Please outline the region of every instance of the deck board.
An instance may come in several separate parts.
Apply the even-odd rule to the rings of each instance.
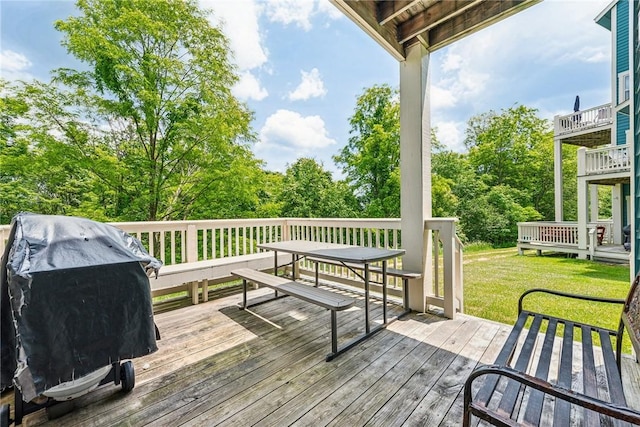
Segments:
[[[462,418],[462,388],[467,375],[480,363],[492,363],[507,337],[511,326],[462,315],[451,321],[435,315],[413,313],[391,324],[385,329],[330,362],[325,362],[325,357],[330,351],[330,323],[329,311],[290,297],[259,305],[246,312],[237,308],[242,296],[226,290],[224,295],[201,304],[169,310],[164,307],[154,316],[163,338],[158,342],[159,352],[134,360],[137,386],[126,395],[113,385],[105,385],[75,400],[77,409],[59,419],[48,421],[44,410],[28,415],[22,425],[108,426],[115,425],[155,426],[250,425],[268,426],[369,425],[386,426],[401,425],[458,426]],[[363,296],[351,294],[359,300],[355,308],[338,313],[340,343],[363,332]],[[640,397],[640,367],[625,359],[624,368],[631,371],[625,381],[625,391]],[[382,311],[380,302],[372,302],[372,318],[379,323]],[[249,292],[250,298],[268,298],[272,291],[260,289]],[[11,393],[3,393],[2,402],[8,403]],[[167,305],[180,307],[180,303],[171,302]]]

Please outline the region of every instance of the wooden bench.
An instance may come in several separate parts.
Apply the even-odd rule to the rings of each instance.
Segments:
[[[249,307],[247,304],[247,284],[250,282],[276,290],[276,299],[279,293],[295,297],[307,302],[314,304],[327,309],[331,311],[331,339],[332,353],[327,356],[327,360],[330,360],[342,350],[338,350],[337,335],[337,312],[345,310],[351,307],[356,303],[355,299],[341,294],[302,283],[286,278],[248,268],[242,268],[231,271],[233,275],[243,280],[243,296],[242,309]],[[262,301],[258,304],[266,302]]]
[[[621,356],[623,332],[626,327],[636,354],[640,354],[640,289],[638,276],[634,281],[626,300],[611,299],[576,295],[545,289],[531,289],[520,296],[518,309],[519,317],[493,365],[477,367],[467,379],[464,389],[464,426],[470,426],[472,415],[496,425],[504,426],[525,425],[568,425],[577,418],[578,425],[619,425],[640,424],[640,411],[629,407],[625,399],[622,382]],[[588,325],[523,309],[523,301],[527,295],[541,293],[595,303],[620,304],[622,313],[618,329],[614,330],[592,325]],[[599,337],[601,348],[593,345],[593,336]],[[477,393],[472,397],[473,385],[479,385]],[[542,325],[546,325],[546,334],[539,333]],[[543,415],[552,418],[541,421]],[[582,340],[581,344],[576,340],[579,335]],[[562,331],[562,336],[556,336],[558,331]]]
[[[392,268],[387,268],[387,275],[391,277],[396,277],[402,279],[403,283],[403,304],[405,309],[408,309],[409,305],[408,301],[409,297],[409,288],[408,283],[409,279],[418,279],[422,278],[422,274],[417,272]],[[315,280],[318,284],[319,274],[319,263],[349,268],[347,269],[353,270],[363,271],[365,266],[361,264],[343,263],[335,261],[310,257],[306,257],[306,260],[314,263],[315,267]],[[378,266],[369,266],[370,273],[383,274],[382,267]]]
[[[220,258],[162,266],[159,271],[158,277],[150,277],[150,283],[153,296],[161,295],[178,291],[186,286],[188,292],[192,299],[192,304],[198,304],[199,287],[202,286],[203,302],[208,301],[208,285],[233,280],[232,270],[242,268],[249,268],[257,270],[274,270],[274,257],[272,252],[262,252],[258,253]],[[285,262],[278,262],[278,268],[289,265]]]

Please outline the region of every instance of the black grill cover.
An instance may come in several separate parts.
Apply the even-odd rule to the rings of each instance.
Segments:
[[[158,269],[161,263],[147,253],[139,241],[116,227],[82,218],[21,213],[14,217],[9,238],[0,269],[1,385],[3,390],[13,383],[21,390],[25,401],[29,401],[53,386],[78,378],[123,359],[131,359],[149,354],[157,350],[149,281],[144,269]]]

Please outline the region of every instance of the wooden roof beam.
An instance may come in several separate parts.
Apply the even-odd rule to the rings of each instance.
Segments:
[[[482,0],[448,0],[437,3],[403,23],[398,28],[398,40],[401,44],[406,42],[426,31],[464,12],[475,5]]]
[[[456,16],[429,30],[427,35],[421,35],[428,41],[430,50],[434,50],[445,46],[465,36],[490,25],[531,6],[542,0],[487,0]]]
[[[383,1],[378,3],[378,21],[380,25],[384,25],[392,20],[402,13],[406,11],[415,5],[421,2],[421,0],[399,0],[395,1]]]

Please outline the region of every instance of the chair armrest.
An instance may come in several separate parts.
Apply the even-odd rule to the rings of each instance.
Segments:
[[[550,383],[546,381],[505,366],[492,365],[478,367],[473,371],[465,382],[464,393],[464,401],[465,409],[473,405],[471,397],[472,382],[478,377],[491,374],[495,374],[509,378],[522,384],[558,398],[605,415],[636,424],[640,424],[640,412],[625,406],[620,405],[607,402],[600,399],[582,394]],[[477,408],[481,410],[485,408],[478,405]]]
[[[617,304],[625,305],[625,299],[620,299],[608,298],[584,295],[574,294],[547,289],[541,288],[535,288],[525,291],[520,297],[518,303],[518,314],[522,313],[522,307],[524,298],[530,294],[535,293],[545,293],[568,298],[581,300],[586,301]]]

